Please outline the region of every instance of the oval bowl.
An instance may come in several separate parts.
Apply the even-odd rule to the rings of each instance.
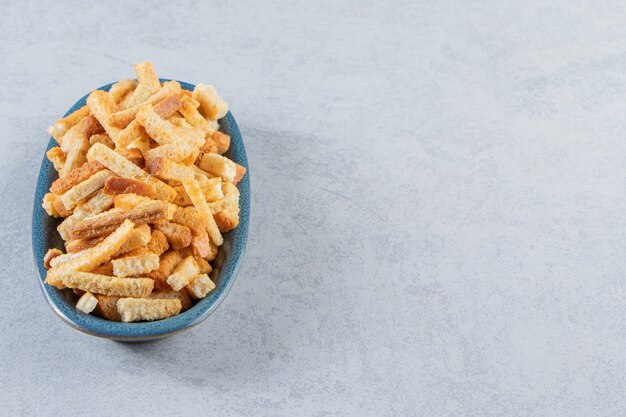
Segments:
[[[63,241],[56,229],[60,221],[48,215],[41,205],[44,196],[57,176],[53,166],[44,155],[37,183],[32,221],[32,240],[35,263],[39,274],[38,281],[46,300],[59,318],[71,327],[90,335],[121,341],[145,341],[158,339],[187,330],[208,318],[223,301],[235,281],[243,256],[247,240],[250,205],[249,167],[242,137],[232,113],[228,112],[226,116],[219,120],[220,130],[231,136],[231,144],[226,156],[246,168],[246,175],[237,185],[240,192],[240,221],[238,227],[224,235],[224,244],[219,248],[223,255],[223,263],[215,283],[217,287],[203,299],[198,301],[192,308],[176,316],[159,321],[130,323],[114,322],[81,312],[75,308],[76,297],[70,289],[61,291],[54,287],[44,284],[46,270],[43,264],[43,257],[49,248],[64,248]],[[65,116],[85,105],[88,93],[72,106]],[[196,85],[179,81],[183,89],[192,90]],[[56,141],[51,137],[46,150],[56,146]],[[98,89],[108,91],[114,83],[110,83]],[[161,78],[161,82],[170,80]]]

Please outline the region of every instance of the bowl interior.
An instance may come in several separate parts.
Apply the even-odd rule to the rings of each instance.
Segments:
[[[224,298],[233,284],[239,268],[247,240],[250,207],[249,172],[246,154],[242,138],[233,116],[229,111],[226,116],[219,120],[220,130],[231,136],[231,146],[226,156],[246,168],[246,175],[237,185],[240,192],[240,221],[238,227],[224,235],[224,243],[219,249],[223,255],[223,262],[216,281],[216,288],[203,299],[198,301],[192,308],[174,317],[154,322],[123,323],[110,321],[91,315],[83,313],[75,308],[76,297],[70,289],[61,291],[44,283],[46,272],[42,260],[48,248],[58,248],[64,251],[64,244],[56,229],[61,220],[48,215],[41,205],[44,196],[57,176],[53,166],[44,155],[36,189],[32,225],[32,239],[35,261],[39,275],[38,281],[48,302],[59,317],[72,327],[91,335],[126,341],[138,341],[155,339],[176,333],[189,328],[207,318],[218,306]],[[87,94],[66,112],[66,116],[85,105]],[[192,91],[195,85],[179,81],[182,88]],[[51,137],[47,149],[57,146],[56,141]],[[98,89],[108,91],[113,84],[108,84]]]

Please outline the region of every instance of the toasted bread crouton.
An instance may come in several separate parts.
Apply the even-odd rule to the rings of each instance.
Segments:
[[[132,163],[140,168],[145,168],[145,161],[142,150],[135,148],[119,148],[115,150],[115,151],[124,157]]]
[[[84,218],[96,215],[110,208],[113,204],[113,199],[103,193],[103,190],[99,190],[86,201],[76,207],[72,215],[66,218],[57,228],[58,231],[62,238],[66,241],[70,240],[70,232],[77,223]]]
[[[81,132],[84,137],[89,140],[93,135],[104,133],[104,130],[102,126],[98,121],[93,115],[88,115],[83,121]]]
[[[87,105],[91,113],[97,120],[104,129],[108,136],[115,140],[116,137],[120,130],[120,129],[111,124],[111,119],[113,112],[117,109],[117,105],[113,100],[108,92],[100,90],[95,90],[87,97]]]
[[[200,168],[213,175],[221,177],[224,181],[233,182],[236,176],[237,171],[236,164],[229,159],[220,155],[213,153],[206,153],[202,158],[199,164]]]
[[[48,215],[55,217],[65,217],[60,214],[55,206],[58,199],[58,196],[52,193],[45,193],[42,203],[42,206]]]
[[[52,148],[46,152],[46,156],[53,165],[56,171],[59,172],[62,170],[66,159],[66,155],[61,148],[57,146]]]
[[[221,233],[225,233],[237,227],[239,221],[237,216],[229,210],[223,210],[214,215],[215,221]]]
[[[89,108],[86,106],[84,106],[65,117],[56,121],[53,125],[48,128],[48,133],[58,142],[56,143],[62,144],[62,139],[66,132],[75,125],[83,119],[89,115]]]
[[[56,248],[50,248],[46,253],[44,257],[43,263],[45,268],[48,269],[51,267],[50,264],[51,260],[58,256],[63,255],[62,251]]]
[[[98,300],[98,304],[96,306],[96,313],[103,318],[113,321],[122,321],[121,317],[117,309],[117,301],[122,297],[116,296],[107,296],[99,294],[95,295]]]
[[[63,203],[61,196],[57,196],[53,203],[53,208],[56,213],[61,217],[69,217],[73,213],[72,209],[68,209]]]
[[[178,250],[188,246],[191,244],[192,236],[191,230],[187,227],[182,225],[166,221],[159,221],[154,224],[155,229],[163,233],[166,237],[170,245],[173,249]]]
[[[130,298],[120,298],[117,302],[117,308],[123,322],[146,321],[152,321],[167,318],[179,314],[182,307],[180,299],[162,299]]]
[[[109,276],[113,276],[113,266],[110,260],[93,269],[92,273],[96,274]]]
[[[151,227],[147,224],[142,224],[140,225],[136,225],[131,233],[124,243],[120,248],[114,255],[114,257],[117,257],[143,247],[149,243],[151,239]]]
[[[225,116],[228,111],[228,105],[218,94],[212,85],[197,84],[192,93],[192,97],[200,103],[199,111],[207,118],[213,120],[219,119]]]
[[[239,198],[240,194],[238,188],[231,183],[224,182],[223,185],[223,189],[225,197],[223,201],[223,209],[214,216],[215,221],[219,228],[220,232],[224,233],[236,227],[239,222]]]
[[[178,251],[170,250],[161,255],[160,260],[160,264],[158,269],[149,273],[148,276],[155,281],[155,290],[171,290],[171,288],[167,282],[167,279],[172,273],[177,264],[181,262],[182,258]]]
[[[156,196],[156,189],[154,185],[146,183],[142,181],[134,179],[114,176],[112,176],[105,181],[104,190],[105,194],[112,196],[131,193],[147,197],[153,200]]]
[[[233,184],[236,185],[242,180],[245,175],[246,171],[246,168],[243,166],[239,164],[235,164],[236,166],[236,172],[235,176],[233,180]]]
[[[215,288],[215,284],[212,282],[207,274],[200,274],[193,277],[190,282],[185,288],[190,298],[195,299],[201,299],[205,297],[209,292]]]
[[[166,290],[164,291],[157,291],[152,293],[148,298],[153,299],[178,299],[181,303],[181,307],[182,305],[181,311],[184,311],[192,307],[192,302],[188,295],[187,291],[183,290],[180,291]]]
[[[119,105],[122,100],[137,87],[137,82],[133,79],[124,79],[112,85],[109,91],[110,96],[115,103]]]
[[[208,134],[212,134],[214,130],[207,122],[207,121],[197,109],[192,102],[196,101],[190,97],[185,96],[181,97],[182,105],[179,111],[190,125],[201,129]]]
[[[99,143],[104,145],[112,149],[116,146],[115,145],[112,139],[105,133],[100,133],[102,134],[98,134],[92,135],[89,139],[89,144],[92,145]]]
[[[100,171],[106,168],[97,162],[87,162],[81,166],[70,171],[67,175],[62,178],[59,178],[53,182],[50,188],[50,192],[60,195],[66,192],[75,186],[81,183]]]
[[[90,238],[110,233],[126,220],[130,220],[138,225],[166,219],[168,215],[168,208],[167,203],[160,201],[153,201],[136,206],[129,210],[114,209],[86,219],[80,220],[71,230],[70,235],[71,239]]]
[[[204,258],[208,257],[211,251],[211,242],[208,235],[206,229],[200,231],[200,233],[193,235],[191,243],[191,247],[193,252],[193,255],[197,257]]]
[[[147,274],[159,267],[159,255],[149,252],[145,253],[137,256],[126,256],[122,258],[115,259],[111,261],[113,268],[113,275],[120,277],[135,277]]]
[[[199,268],[197,264],[192,256],[188,256],[179,263],[174,270],[171,275],[167,278],[167,282],[172,289],[178,291],[185,287],[190,281],[193,277],[199,273]]]
[[[182,178],[182,183],[187,193],[198,211],[205,219],[207,226],[207,231],[212,242],[219,246],[223,243],[223,238],[215,221],[211,209],[206,201],[198,183],[194,177]]]
[[[85,272],[67,270],[55,271],[55,277],[58,277],[67,288],[77,288],[87,292],[126,297],[146,297],[152,292],[154,284],[154,280],[147,278],[121,278],[101,275]]]
[[[80,298],[76,304],[76,308],[86,314],[90,314],[96,307],[98,303],[98,299],[94,295],[89,292],[85,292]]]
[[[90,145],[88,139],[81,133],[83,122],[80,122],[71,128],[64,137],[61,148],[65,154],[65,161],[62,169],[59,173],[59,177],[64,177],[69,174],[72,170],[81,167],[87,160],[86,155]]]
[[[135,117],[140,109],[147,104],[154,104],[174,94],[179,94],[181,90],[180,84],[176,81],[169,81],[164,83],[160,90],[146,99],[144,103],[140,103],[133,106],[129,106],[125,109],[114,113],[111,117],[111,123],[119,128],[124,128],[135,119]]]
[[[65,271],[88,271],[110,260],[113,255],[117,252],[133,231],[134,225],[131,221],[126,220],[112,233],[99,244],[89,249],[79,252],[57,256],[49,262],[52,267],[48,272],[46,279],[46,283],[55,286],[63,284],[57,273]]]
[[[151,238],[149,242],[146,247],[149,251],[158,255],[162,254],[170,248],[169,243],[166,237],[162,232],[158,230],[153,230],[151,236]]]
[[[216,147],[216,153],[222,155],[227,152],[230,146],[231,139],[229,135],[226,134],[219,131],[214,131],[211,137],[213,142]]]
[[[151,177],[148,173],[144,171],[121,155],[101,144],[94,144],[89,150],[86,157],[91,161],[97,161],[119,176],[123,177],[132,178],[143,180],[155,186],[157,191],[157,198],[166,201],[173,201],[176,197],[176,191],[171,187],[155,178]]]
[[[199,274],[209,274],[212,270],[212,268],[208,261],[202,257],[194,256],[194,258],[198,266],[199,270]]]
[[[109,177],[113,175],[111,171],[105,169],[97,172],[83,181],[75,185],[61,196],[60,199],[67,210],[72,210],[78,203],[94,194],[97,191],[103,187]]]

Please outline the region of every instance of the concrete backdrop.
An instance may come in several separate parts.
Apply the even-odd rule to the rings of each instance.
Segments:
[[[625,329],[626,163],[626,7],[623,2],[575,1],[540,2],[336,2],[122,2],[1,2],[0,25],[0,289],[0,407],[3,415],[60,415],[379,416],[609,416],[625,415],[626,333]],[[37,286],[31,251],[30,224],[36,175],[48,139],[45,128],[90,89],[132,75],[133,63],[152,59],[160,76],[214,84],[230,104],[247,144],[253,196],[249,245],[239,277],[227,300],[207,322],[188,332],[156,343],[131,345],[92,338],[70,329],[52,314]]]

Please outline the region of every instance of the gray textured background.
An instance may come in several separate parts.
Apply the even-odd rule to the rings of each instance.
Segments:
[[[626,7],[623,2],[413,2],[378,3],[309,1],[296,7],[289,3],[221,2],[213,4],[177,2],[95,5],[3,1],[0,25],[1,218],[0,227],[0,406],[7,415],[139,415],[151,413],[235,416],[608,416],[626,413],[625,232]],[[132,63],[151,58],[161,76],[214,84],[229,102],[246,140],[252,175],[252,218],[248,249],[239,278],[227,300],[206,323],[184,334],[152,344],[128,345],[88,337],[65,326],[48,308],[35,281],[29,234],[35,176],[48,138],[44,128],[91,88],[132,75]]]

